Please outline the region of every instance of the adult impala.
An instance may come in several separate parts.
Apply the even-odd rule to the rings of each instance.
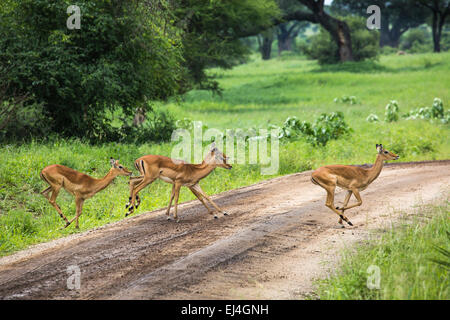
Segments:
[[[132,172],[119,164],[119,160],[114,160],[112,157],[110,160],[111,168],[104,178],[100,179],[97,179],[85,174],[65,166],[56,164],[45,167],[41,172],[40,177],[51,186],[41,192],[49,201],[52,206],[56,209],[62,219],[66,221],[65,229],[76,219],[76,228],[79,228],[79,218],[82,212],[82,207],[85,200],[90,198],[100,191],[105,189],[118,175],[131,176]],[[61,188],[63,188],[75,197],[76,207],[76,215],[70,222],[62,212],[60,208],[55,202]],[[48,195],[52,192],[51,196]]]
[[[188,187],[207,209],[210,214],[217,218],[217,215],[206,205],[206,200],[220,213],[227,215],[227,213],[220,209],[206,194],[199,185],[199,181],[209,175],[215,168],[220,167],[227,169],[232,169],[231,165],[227,163],[228,158],[212,142],[210,150],[201,164],[190,164],[174,160],[165,156],[155,155],[147,155],[140,158],[135,161],[135,166],[142,176],[130,178],[130,192],[129,203],[125,206],[129,209],[126,216],[134,212],[134,208],[138,207],[140,203],[140,199],[138,193],[145,187],[150,184],[158,178],[173,185],[169,203],[166,214],[170,220],[170,209],[173,200],[175,200],[174,211],[174,218],[178,223],[177,208],[180,188],[183,186]]]
[[[361,167],[349,165],[331,165],[318,168],[312,174],[311,181],[315,184],[320,186],[326,190],[327,192],[326,206],[339,215],[339,223],[342,224],[342,220],[345,220],[349,225],[353,225],[344,214],[344,211],[362,204],[362,200],[359,192],[367,188],[379,175],[382,169],[384,161],[389,160],[397,160],[399,156],[382,148],[382,144],[376,144],[376,148],[378,152],[375,163],[371,168],[366,169]],[[334,199],[336,186],[346,189],[347,193],[342,207],[334,207]],[[356,197],[357,201],[356,203],[348,206],[347,205],[352,194]]]

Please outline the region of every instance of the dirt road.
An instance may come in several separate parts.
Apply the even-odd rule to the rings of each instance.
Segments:
[[[180,224],[166,220],[164,209],[134,216],[104,227],[36,246],[0,259],[0,299],[288,299],[305,297],[313,290],[312,281],[330,271],[341,249],[364,237],[375,228],[381,228],[398,217],[400,210],[411,212],[419,205],[448,199],[450,188],[450,160],[443,161],[386,165],[377,180],[362,193],[363,205],[346,213],[355,226],[342,229],[337,223],[338,217],[324,206],[326,191],[310,183],[310,172],[299,173],[262,182],[258,184],[226,192],[212,198],[231,215],[213,220],[198,200],[179,205]],[[78,266],[81,272],[81,289],[67,289],[68,266]],[[338,191],[336,199],[338,204],[343,200],[344,192]]]

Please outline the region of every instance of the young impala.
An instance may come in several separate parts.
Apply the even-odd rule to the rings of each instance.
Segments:
[[[156,155],[149,155],[141,157],[135,161],[135,165],[142,176],[130,178],[130,192],[129,203],[125,206],[129,209],[126,216],[133,213],[134,209],[138,207],[140,203],[140,199],[138,193],[145,187],[150,184],[158,178],[173,185],[169,203],[166,214],[170,220],[170,210],[172,202],[175,198],[174,213],[174,218],[178,223],[177,209],[177,205],[181,186],[187,186],[192,192],[202,203],[207,209],[210,215],[211,214],[217,219],[217,215],[206,205],[206,200],[220,213],[227,215],[227,213],[221,210],[205,193],[199,185],[199,181],[207,176],[217,167],[232,169],[231,165],[227,163],[227,157],[213,143],[207,155],[201,164],[191,164],[180,162],[164,156]]]
[[[366,169],[361,167],[349,165],[332,165],[321,167],[313,172],[311,180],[314,184],[319,185],[327,191],[327,197],[325,205],[339,215],[339,223],[342,224],[342,220],[345,220],[349,225],[353,225],[344,214],[344,211],[362,204],[362,200],[359,192],[367,188],[379,175],[382,169],[384,161],[389,160],[397,160],[399,156],[384,149],[381,144],[376,144],[376,148],[378,152],[375,163],[371,168]],[[334,207],[334,198],[336,186],[346,189],[347,193],[342,207]],[[356,197],[357,203],[347,206],[347,205],[352,194]]]
[[[49,201],[52,206],[57,210],[62,219],[66,221],[65,227],[67,227],[76,219],[76,228],[79,228],[79,218],[82,212],[82,207],[85,200],[90,198],[100,191],[105,189],[118,175],[131,176],[132,172],[119,164],[119,160],[115,160],[111,157],[110,162],[112,167],[103,179],[97,179],[62,165],[55,164],[45,167],[41,172],[39,177],[51,186],[41,192]],[[75,196],[76,208],[76,215],[70,222],[62,212],[60,208],[55,202],[61,188],[63,188],[74,196]],[[47,195],[52,192],[51,196]]]

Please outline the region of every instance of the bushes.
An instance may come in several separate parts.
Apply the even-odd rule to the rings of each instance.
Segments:
[[[103,140],[120,142],[125,143],[142,144],[150,142],[162,142],[169,141],[173,132],[176,128],[176,123],[174,118],[169,112],[161,110],[153,110],[147,114],[147,119],[139,126],[135,126],[126,122],[121,128],[108,132],[108,137]]]
[[[355,61],[362,61],[366,59],[372,59],[377,57],[379,53],[379,33],[377,32],[370,31],[366,28],[365,19],[358,17],[347,17],[343,19],[348,23],[351,33],[353,57]],[[340,62],[337,44],[332,39],[329,33],[325,29],[321,28],[319,33],[311,37],[310,45],[304,49],[305,53],[309,58],[318,60],[319,64],[331,64]]]
[[[431,40],[432,38],[430,32],[425,29],[421,28],[415,28],[410,30],[404,35],[402,37],[400,46],[402,50],[406,50],[411,53],[418,53],[433,52],[433,45]]]
[[[25,0],[21,1],[13,0],[0,7],[0,88],[7,88],[5,96],[12,97],[18,94],[30,94],[31,98],[23,105],[27,107],[39,106],[41,118],[48,116],[46,121],[54,132],[67,136],[88,138],[94,141],[110,137],[112,128],[106,114],[121,109],[128,117],[132,117],[135,107],[148,100],[161,100],[176,94],[183,83],[184,68],[181,64],[183,60],[182,55],[181,41],[176,33],[172,33],[174,27],[165,20],[164,11],[152,11],[140,2],[116,1],[77,1],[82,13],[81,30],[68,30],[66,26],[68,1]]]
[[[336,139],[351,132],[351,128],[346,123],[342,112],[333,112],[329,114],[323,113],[311,124],[305,121],[301,121],[294,116],[288,117],[283,125],[280,129],[281,133],[279,137],[281,139],[295,139],[301,136],[305,137],[308,142],[314,145],[321,146],[325,146],[329,140]]]
[[[354,96],[347,96],[345,95],[340,98],[336,97],[334,100],[335,103],[341,102],[342,103],[347,103],[351,105],[357,104],[358,103],[358,99]]]
[[[398,103],[396,100],[392,100],[386,105],[385,112],[385,121],[388,122],[393,122],[398,121],[399,117],[398,113],[399,111]]]
[[[424,107],[415,109],[403,115],[402,117],[408,120],[422,119],[429,120],[436,119],[440,119],[442,123],[446,124],[450,122],[450,110],[444,111],[442,100],[438,98],[435,98],[431,107]]]
[[[442,123],[446,124],[450,122],[450,110],[445,110],[441,99],[435,98],[431,107],[423,107],[414,109],[407,113],[402,115],[402,118],[409,120],[421,119],[428,120],[439,119]],[[399,120],[399,110],[398,103],[396,100],[392,100],[386,105],[385,112],[385,122],[394,122]],[[370,114],[366,119],[366,121],[371,122],[375,122],[379,121],[377,114]]]
[[[26,105],[14,99],[4,100],[0,100],[0,141],[6,141],[19,140],[25,138],[29,138],[34,135],[42,136],[48,133],[51,127],[50,120],[46,115],[42,103],[34,103]]]

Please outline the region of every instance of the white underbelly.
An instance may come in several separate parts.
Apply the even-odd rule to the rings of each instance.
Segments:
[[[161,175],[160,174],[159,178],[164,181],[168,183],[169,183],[173,184],[174,182],[171,178]]]

